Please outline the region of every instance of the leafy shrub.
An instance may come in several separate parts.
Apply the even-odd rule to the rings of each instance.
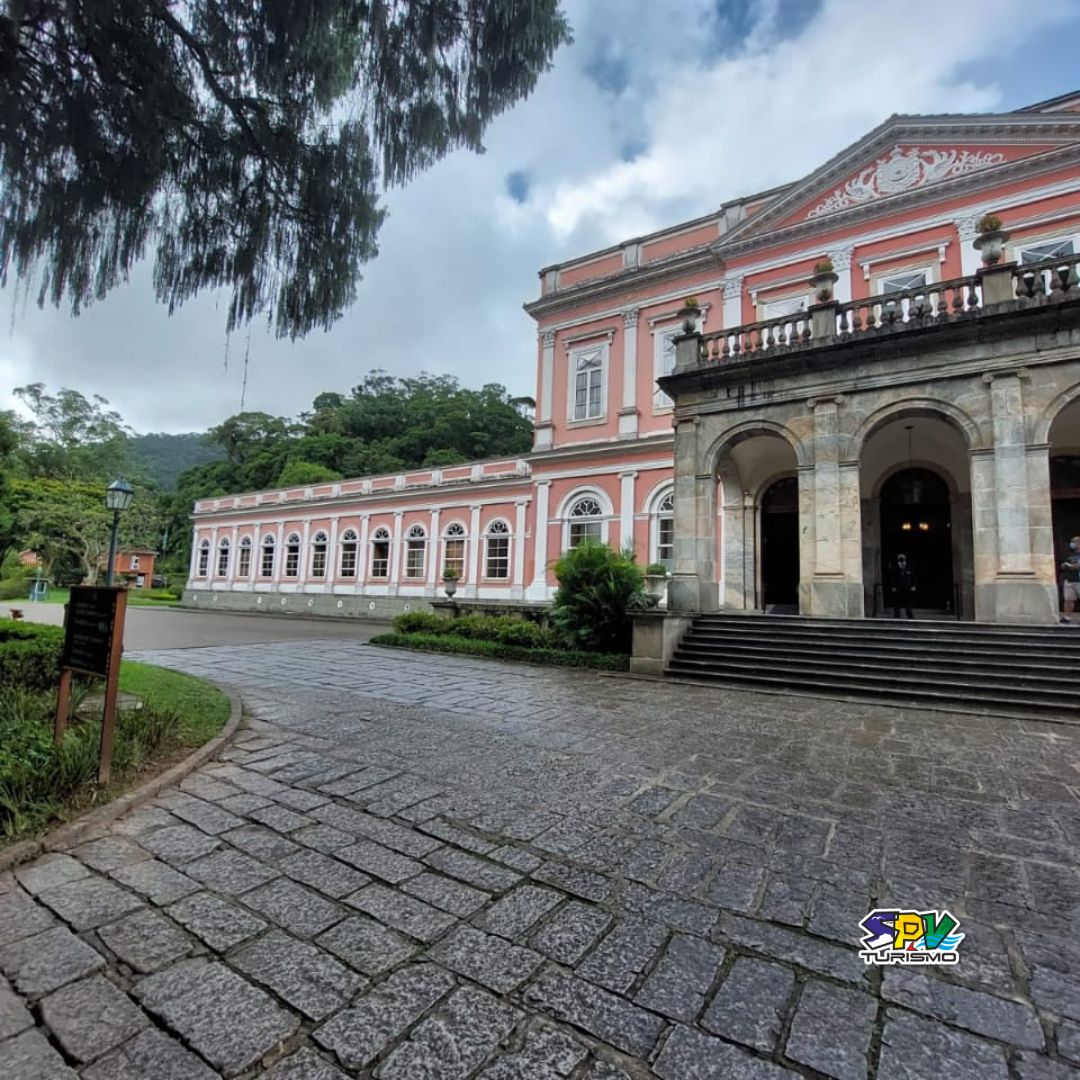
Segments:
[[[24,600],[28,599],[31,587],[31,579],[22,577],[15,577],[0,581],[0,601],[7,601],[20,599]]]
[[[0,686],[5,686],[4,695],[9,687],[20,687],[27,690],[46,690],[54,688],[59,677],[59,667],[64,635],[62,628],[21,623],[11,620],[0,620]]]
[[[507,617],[497,629],[495,640],[504,645],[531,648],[544,648],[553,645],[553,635],[545,627],[523,618]]]
[[[668,576],[667,568],[663,564],[653,563],[646,566],[644,570],[644,575],[666,577]]]
[[[554,567],[559,586],[553,602],[552,620],[566,643],[574,647],[591,651],[615,653],[630,653],[633,621],[628,613],[636,605],[645,605],[643,575],[632,554],[616,552],[604,544],[587,540],[564,554]]]
[[[154,588],[152,589],[142,589],[133,591],[131,596],[146,600],[161,601],[169,601],[180,600],[182,597],[182,590],[171,588]]]
[[[404,613],[395,617],[392,622],[395,632],[403,634],[414,633],[431,633],[435,634],[447,632],[452,620],[443,616],[429,612],[418,611]]]
[[[629,656],[624,654],[611,654],[552,648],[527,648],[494,641],[461,638],[455,635],[414,633],[410,634],[388,633],[371,638],[370,644],[374,645],[414,649],[424,651],[469,655],[546,665],[617,671],[629,670]]]

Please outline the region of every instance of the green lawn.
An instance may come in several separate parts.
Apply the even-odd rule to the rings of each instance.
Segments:
[[[180,714],[181,722],[179,746],[194,747],[201,745],[218,734],[228,719],[230,712],[230,699],[218,688],[203,680],[152,665],[125,660],[121,666],[120,691],[140,696],[148,705],[171,709]]]
[[[170,607],[179,604],[179,600],[162,599],[144,595],[151,590],[142,591],[133,589],[128,591],[128,606]],[[44,603],[55,604],[64,604],[68,602],[70,593],[67,588],[50,588],[48,598]],[[9,605],[14,606],[15,602],[10,600]],[[33,604],[28,599],[25,604]]]

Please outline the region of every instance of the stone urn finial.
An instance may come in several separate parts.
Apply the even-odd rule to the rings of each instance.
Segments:
[[[443,572],[443,586],[445,594],[449,598],[453,598],[456,593],[459,576],[455,571],[449,570]]]
[[[994,214],[985,214],[976,225],[977,235],[972,245],[980,252],[984,266],[995,266],[1001,261],[1004,255],[1004,247],[1010,234],[1003,230],[1001,218]]]
[[[816,301],[820,303],[830,302],[834,299],[835,286],[840,277],[835,272],[831,258],[826,257],[815,264],[810,282]]]
[[[701,306],[696,296],[686,297],[678,313],[682,321],[682,327],[685,334],[696,333],[698,326],[698,321],[701,315]]]

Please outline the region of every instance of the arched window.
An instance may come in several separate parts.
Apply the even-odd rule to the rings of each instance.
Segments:
[[[289,535],[286,541],[284,576],[288,578],[298,578],[300,550],[300,538],[298,534],[294,533]]]
[[[226,577],[229,569],[230,543],[229,538],[223,538],[219,541],[217,557],[216,573],[218,577]]]
[[[324,531],[320,530],[313,536],[311,559],[311,577],[316,578],[326,578],[328,537]]]
[[[389,531],[385,528],[381,527],[376,529],[372,537],[371,568],[370,577],[375,578],[387,578],[389,573],[390,549],[391,538]]]
[[[249,578],[251,569],[252,541],[250,537],[246,536],[240,541],[237,574],[239,578]]]
[[[354,529],[346,529],[342,535],[340,552],[339,573],[340,578],[356,578],[358,541],[357,534]]]
[[[603,528],[602,524],[603,510],[597,499],[591,496],[585,496],[578,499],[571,507],[569,513],[568,548],[575,548],[585,541],[603,541]]]
[[[651,561],[663,565],[670,574],[674,568],[674,503],[673,492],[668,492],[656,505],[653,515],[653,556]]]
[[[205,578],[208,574],[208,570],[211,544],[209,539],[203,539],[199,546],[199,550],[197,576]]]
[[[509,578],[510,554],[510,527],[504,520],[493,520],[487,527],[485,539],[485,578],[500,580]]]
[[[406,548],[405,577],[411,579],[422,579],[424,575],[426,547],[426,533],[422,525],[412,525],[406,533]]]
[[[464,577],[465,561],[466,531],[463,525],[455,522],[447,526],[444,536],[444,549],[443,574],[456,574],[458,579]]]
[[[261,550],[260,576],[264,578],[272,578],[274,571],[275,547],[276,542],[273,535],[265,535],[262,541]]]

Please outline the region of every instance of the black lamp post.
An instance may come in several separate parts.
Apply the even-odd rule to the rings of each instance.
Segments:
[[[106,505],[113,513],[106,581],[106,587],[113,587],[117,549],[117,538],[120,514],[131,507],[134,495],[134,488],[125,479],[117,479],[110,484],[106,491]]]

